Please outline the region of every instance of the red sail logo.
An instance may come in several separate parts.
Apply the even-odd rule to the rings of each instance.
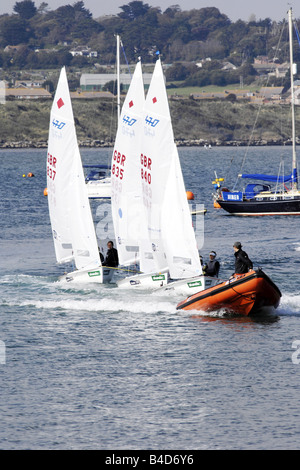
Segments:
[[[64,105],[64,103],[61,97],[57,102],[57,105],[59,109]]]

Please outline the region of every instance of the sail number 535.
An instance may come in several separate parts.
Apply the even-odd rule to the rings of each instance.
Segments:
[[[126,157],[123,153],[122,155],[118,150],[115,150],[113,156],[113,161],[116,163],[113,163],[111,171],[113,175],[121,180],[123,179],[124,172],[124,168],[122,168],[122,166],[124,167],[126,159]]]

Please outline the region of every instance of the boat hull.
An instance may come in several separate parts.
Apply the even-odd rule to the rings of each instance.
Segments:
[[[224,201],[220,199],[216,200],[222,209],[233,215],[248,216],[282,215],[300,215],[300,196],[294,196],[289,199],[285,197],[279,197],[275,198],[271,198],[260,200],[236,201]]]
[[[86,183],[87,190],[89,199],[110,199],[111,197],[111,178],[107,178],[97,181],[91,180]]]
[[[112,280],[113,274],[113,270],[105,267],[97,267],[99,268],[77,270],[60,277],[59,281],[62,282],[88,283],[97,283],[99,284],[108,283]]]
[[[229,312],[246,316],[253,314],[258,310],[264,307],[272,307],[276,308],[279,304],[281,295],[280,291],[270,278],[261,270],[252,270],[248,273],[236,276],[229,280],[193,295],[178,304],[176,309],[191,310],[199,310],[207,312],[223,309]]]
[[[130,288],[150,289],[151,290],[159,288],[167,284],[168,282],[169,273],[167,269],[158,273],[150,273],[134,274],[136,275],[126,277],[118,281],[117,282],[118,287],[127,289]]]
[[[217,278],[210,277],[202,275],[190,278],[175,280],[170,279],[167,284],[160,288],[159,290],[167,292],[173,292],[176,294],[189,296],[198,292],[206,289],[209,287],[211,287],[220,282]]]

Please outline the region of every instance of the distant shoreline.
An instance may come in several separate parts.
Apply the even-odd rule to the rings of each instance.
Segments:
[[[184,100],[169,103],[172,119],[174,138],[178,147],[202,147],[210,145],[214,147],[282,146],[291,144],[291,128],[289,120],[290,110],[287,106],[270,105],[259,108],[255,105],[247,103],[236,103],[216,101],[210,102],[197,102],[190,100]],[[4,149],[33,148],[47,148],[49,129],[49,103],[23,102],[11,101],[0,108],[0,148]],[[77,138],[80,148],[109,148],[114,146],[116,131],[116,123],[112,116],[112,110],[108,103],[102,100],[95,102],[83,101],[79,103],[74,100],[74,111]],[[296,109],[296,129],[300,128],[300,105]]]
[[[177,140],[176,143],[177,147],[205,147],[209,148],[209,146],[214,147],[244,147],[249,146],[253,147],[262,146],[282,146],[291,145],[291,142],[282,140],[280,141],[266,141],[264,140],[254,141],[250,144],[244,141],[217,141],[205,142],[202,140]],[[4,150],[15,149],[46,149],[48,145],[47,142],[32,142],[21,141],[19,142],[0,142],[0,149]],[[114,143],[110,142],[100,141],[86,141],[82,142],[78,141],[79,148],[113,148]]]

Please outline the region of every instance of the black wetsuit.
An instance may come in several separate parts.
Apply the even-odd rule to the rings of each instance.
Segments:
[[[206,276],[214,277],[218,277],[220,266],[219,262],[215,259],[213,260],[209,260],[206,266],[205,273]]]
[[[102,265],[104,266],[113,267],[117,267],[119,263],[118,257],[118,253],[116,249],[114,248],[112,248],[107,251],[107,253],[106,257]]]
[[[246,273],[251,269],[253,268],[253,265],[246,252],[240,249],[234,253],[235,258],[235,273],[238,274],[242,274]]]

